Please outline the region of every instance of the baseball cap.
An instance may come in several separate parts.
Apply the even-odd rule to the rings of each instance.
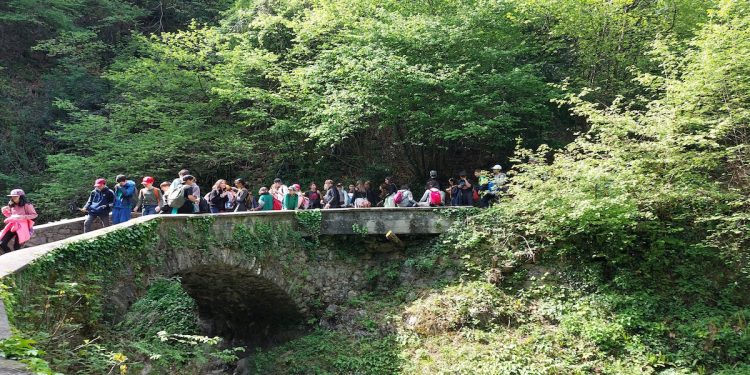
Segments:
[[[106,185],[106,180],[102,178],[100,178],[95,181],[94,186]]]
[[[25,192],[21,189],[13,189],[8,196],[25,196]]]
[[[148,183],[153,184],[155,180],[154,179],[154,178],[150,176],[147,176],[143,178],[142,181],[143,184],[147,184]]]

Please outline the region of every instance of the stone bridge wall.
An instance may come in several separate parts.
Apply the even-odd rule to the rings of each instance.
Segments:
[[[34,236],[25,244],[25,248],[37,246],[66,239],[78,235],[83,234],[83,224],[85,220],[85,216],[79,218],[69,219],[38,225],[34,227]],[[96,230],[102,228],[101,221],[98,220],[94,222],[92,227]],[[139,214],[133,214],[132,217],[136,218],[140,216]]]
[[[274,319],[314,315],[315,310],[342,303],[369,287],[368,273],[377,272],[383,262],[403,256],[404,246],[423,244],[426,236],[443,233],[450,226],[450,219],[438,209],[425,208],[393,209],[376,208],[372,209],[344,209],[320,211],[319,237],[313,236],[303,227],[296,212],[282,211],[204,215],[158,215],[137,218],[126,223],[82,234],[83,218],[37,226],[33,246],[0,256],[0,278],[12,276],[23,284],[23,269],[36,260],[69,244],[89,241],[93,243],[109,234],[147,223],[154,225],[156,242],[144,248],[143,259],[135,258],[133,266],[112,270],[113,284],[105,285],[112,308],[122,313],[143,293],[145,287],[138,280],[177,276],[181,277],[185,288],[198,304],[201,313],[211,325],[207,330],[216,334],[229,332],[246,335],[258,332],[240,332],[237,326],[258,328],[276,323]],[[406,242],[396,246],[381,236],[389,231],[400,235]],[[0,340],[9,334],[7,320],[0,312]],[[67,273],[75,279],[78,272],[61,266],[60,275]]]
[[[343,209],[321,210],[322,217],[320,235],[347,235],[358,234],[383,235],[390,231],[399,234],[442,234],[450,224],[448,217],[440,213],[441,208],[371,208],[369,209]],[[129,222],[83,234],[83,222],[85,218],[70,219],[37,226],[33,237],[23,249],[3,255],[0,259],[0,278],[19,270],[35,259],[51,251],[72,241],[91,239],[114,230],[150,220],[173,222],[182,222],[192,217],[202,217],[206,215],[155,215],[150,217],[139,217]],[[250,225],[256,220],[279,223],[283,222],[295,227],[297,226],[296,213],[292,211],[270,211],[266,212],[247,212],[210,215],[215,218],[216,233],[231,233],[235,224],[240,223]],[[100,228],[98,220],[94,226]]]

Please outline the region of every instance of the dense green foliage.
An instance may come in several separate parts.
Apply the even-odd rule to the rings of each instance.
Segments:
[[[377,286],[325,319],[357,316],[354,320],[254,354],[248,364],[251,373],[423,373],[531,374],[608,373],[706,373],[741,374],[750,372],[750,298],[750,166],[750,4],[746,1],[477,0],[416,2],[360,0],[192,1],[176,7],[158,28],[149,2],[56,0],[43,2],[13,1],[0,5],[0,39],[11,48],[0,53],[1,120],[5,125],[0,142],[0,189],[24,182],[49,218],[63,215],[68,202],[79,204],[93,177],[121,173],[171,178],[177,168],[190,167],[203,180],[248,175],[256,185],[275,175],[309,180],[329,176],[378,178],[390,172],[412,181],[434,167],[446,174],[498,161],[513,163],[509,192],[496,208],[461,216],[458,225],[428,248],[407,255],[366,276]],[[246,227],[234,233],[235,244],[249,255],[260,254]],[[92,267],[102,270],[102,261],[125,249],[113,246],[93,249]],[[0,349],[20,353],[36,350],[19,337]],[[66,366],[91,370],[113,365],[111,356],[94,367],[89,359]],[[64,283],[53,287],[78,296],[99,292]],[[87,261],[86,255],[62,251],[59,265]],[[76,321],[93,322],[92,309],[75,307]],[[305,231],[320,221],[314,213],[297,217]],[[150,334],[129,339],[146,348]],[[431,283],[400,277],[406,271]],[[35,309],[16,305],[15,309],[30,315]],[[84,18],[82,11],[97,8],[97,12]]]
[[[558,148],[572,139],[571,132],[587,125],[549,101],[563,95],[557,84],[566,78],[571,88],[598,87],[595,99],[609,104],[618,94],[632,98],[649,93],[632,83],[636,68],[646,72],[658,71],[660,66],[646,55],[658,37],[686,41],[707,16],[708,1],[593,1],[435,1],[410,4],[394,1],[265,1],[194,0],[189,2],[118,0],[87,2],[57,0],[28,3],[16,0],[0,7],[0,27],[8,28],[3,41],[14,48],[0,55],[0,81],[8,85],[0,119],[6,124],[0,172],[0,190],[20,184],[31,191],[45,219],[67,216],[71,206],[81,205],[93,177],[123,174],[171,179],[177,170],[188,166],[205,186],[218,178],[248,177],[257,186],[275,175],[306,181],[331,177],[380,179],[390,173],[409,183],[437,168],[444,177],[469,168],[508,161],[519,137],[527,148],[545,143]],[[29,94],[17,91],[31,86]]]

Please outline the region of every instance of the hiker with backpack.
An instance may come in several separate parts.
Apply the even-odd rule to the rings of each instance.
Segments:
[[[489,205],[484,197],[486,196],[489,188],[490,177],[489,176],[489,172],[479,169],[475,169],[474,174],[475,178],[477,179],[477,183],[474,187],[473,196],[473,201],[478,202],[479,208],[485,208]]]
[[[305,193],[306,199],[307,197],[308,202],[307,209],[321,209],[323,205],[322,204],[322,195],[320,191],[319,191],[315,182],[312,182],[309,187],[309,191]]]
[[[236,198],[236,205],[233,212],[245,212],[252,208],[253,204],[252,200],[252,196],[247,188],[247,184],[244,179],[238,177],[234,182],[237,189]]]
[[[499,164],[495,164],[492,168],[493,173],[487,184],[487,189],[485,193],[482,197],[480,207],[489,207],[495,204],[504,188],[507,178],[506,174],[502,172],[502,168]]]
[[[33,232],[34,219],[38,216],[33,205],[27,199],[24,191],[20,189],[13,189],[8,196],[9,200],[8,205],[2,208],[2,213],[6,218],[4,221],[5,225],[0,234],[0,255],[7,253],[11,251],[9,245],[11,241],[14,241],[13,250],[18,250],[30,239]]]
[[[190,174],[189,170],[185,169],[183,169],[178,172],[178,177],[173,180],[170,185],[170,189],[174,189],[183,184],[183,182],[182,178],[185,176]]]
[[[102,222],[102,227],[106,227],[110,225],[110,219],[109,215],[115,200],[114,193],[106,185],[106,179],[100,178],[95,181],[94,187],[86,203],[81,211],[87,214],[87,216],[84,222],[84,233],[89,232],[94,221],[94,220],[98,219]]]
[[[326,180],[324,184],[325,195],[323,199],[324,209],[340,208],[341,204],[340,198],[340,193],[337,187],[332,180]]]
[[[167,196],[167,203],[172,214],[191,214],[195,212],[195,206],[199,201],[199,197],[194,194],[195,177],[191,175],[186,175],[182,177],[182,183],[175,188],[171,188]]]
[[[142,211],[142,216],[153,215],[160,211],[162,206],[163,196],[161,190],[153,186],[154,178],[150,176],[146,176],[141,180],[144,187],[139,191],[137,203],[133,211],[134,212]]]
[[[220,179],[213,185],[212,189],[205,198],[207,201],[209,206],[210,212],[214,214],[227,211],[225,208],[229,199],[229,194],[227,191],[228,186],[226,180]]]
[[[444,206],[446,201],[446,197],[444,192],[438,189],[434,183],[429,183],[428,188],[423,195],[420,200],[418,204],[421,207],[435,207]]]
[[[274,209],[274,202],[275,198],[270,194],[268,188],[262,186],[259,190],[258,206],[253,211],[270,211]]]
[[[400,190],[397,191],[393,198],[394,204],[398,207],[412,207],[417,205],[417,203],[414,199],[412,192],[410,190],[407,184],[402,185]]]
[[[112,211],[112,222],[114,225],[126,222],[131,219],[131,213],[134,205],[133,202],[136,192],[136,185],[134,181],[130,180],[129,181],[125,175],[118,175],[116,178],[116,183],[114,193],[115,198]]]

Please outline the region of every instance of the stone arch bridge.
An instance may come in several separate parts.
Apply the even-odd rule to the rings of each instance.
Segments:
[[[248,337],[320,312],[329,304],[340,304],[368,287],[367,271],[378,267],[378,261],[425,242],[448,229],[454,209],[412,208],[374,208],[292,212],[282,211],[204,215],[157,215],[137,218],[122,224],[82,234],[82,218],[38,226],[30,247],[0,257],[0,281],[12,287],[16,306],[33,303],[35,297],[44,292],[44,287],[63,281],[97,283],[105,300],[102,315],[115,319],[143,294],[152,280],[161,277],[179,276],[186,290],[196,301],[208,334],[235,337]],[[4,306],[0,306],[0,339],[8,337],[9,331]],[[387,240],[384,235],[390,231],[398,235],[398,240]]]

